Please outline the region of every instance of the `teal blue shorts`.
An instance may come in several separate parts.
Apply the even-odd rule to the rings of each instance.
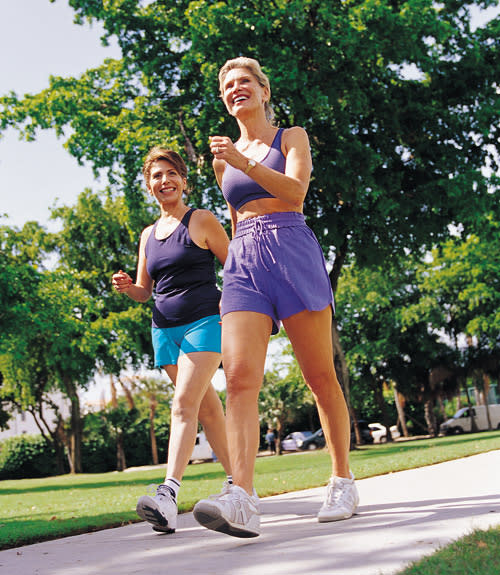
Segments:
[[[220,315],[216,315],[208,316],[191,323],[179,326],[167,328],[152,328],[152,339],[156,367],[161,367],[165,365],[177,365],[179,354],[207,351],[212,352],[221,353],[221,334]]]

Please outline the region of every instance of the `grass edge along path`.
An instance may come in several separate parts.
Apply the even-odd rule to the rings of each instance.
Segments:
[[[401,575],[498,575],[500,571],[500,525],[484,530],[476,530],[425,557],[413,562],[397,574]]]
[[[161,483],[164,477],[164,466],[152,468],[139,468],[119,473],[66,475],[39,479],[9,480],[0,481],[0,550],[140,521],[135,512],[135,503],[151,483]],[[500,449],[500,431],[464,435],[360,447],[351,453],[351,468],[358,479],[424,466]],[[330,464],[327,451],[318,451],[258,458],[256,464],[255,487],[261,497],[326,485],[329,474]],[[198,500],[220,490],[225,475],[219,462],[188,466],[179,496],[180,512],[190,511]]]

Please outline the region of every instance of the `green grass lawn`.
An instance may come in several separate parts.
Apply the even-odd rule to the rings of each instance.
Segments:
[[[142,468],[119,473],[68,475],[39,479],[0,481],[0,550],[40,541],[139,521],[135,511],[137,498],[145,493],[149,484],[162,482],[164,478],[164,467],[158,468]],[[500,431],[360,447],[351,453],[351,468],[358,479],[455,459],[500,448]],[[255,486],[261,497],[324,485],[329,477],[330,467],[328,454],[323,450],[311,452],[257,458]],[[180,511],[189,511],[198,500],[220,490],[225,475],[219,463],[206,463],[187,467],[179,497]]]
[[[500,575],[500,527],[496,526],[487,530],[477,530],[429,556],[417,561],[402,571],[398,575]]]

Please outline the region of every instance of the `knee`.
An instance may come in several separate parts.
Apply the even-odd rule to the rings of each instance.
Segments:
[[[263,377],[263,369],[261,369],[249,360],[245,358],[237,361],[228,362],[224,364],[224,369],[226,381],[226,386],[228,394],[242,392],[253,389],[256,387],[260,387]]]
[[[187,421],[198,417],[198,412],[199,406],[187,397],[183,396],[184,397],[174,398],[171,409],[171,417],[180,420]]]
[[[326,396],[331,397],[332,395],[336,396],[337,395],[342,396],[343,394],[339,383],[335,373],[328,370],[326,371],[315,371],[304,376],[307,384],[313,393],[316,399],[320,400]]]

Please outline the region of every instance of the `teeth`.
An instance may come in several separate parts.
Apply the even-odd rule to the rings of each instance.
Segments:
[[[246,100],[247,98],[243,96],[240,96],[236,98],[232,101],[235,103],[239,103],[238,102]]]

